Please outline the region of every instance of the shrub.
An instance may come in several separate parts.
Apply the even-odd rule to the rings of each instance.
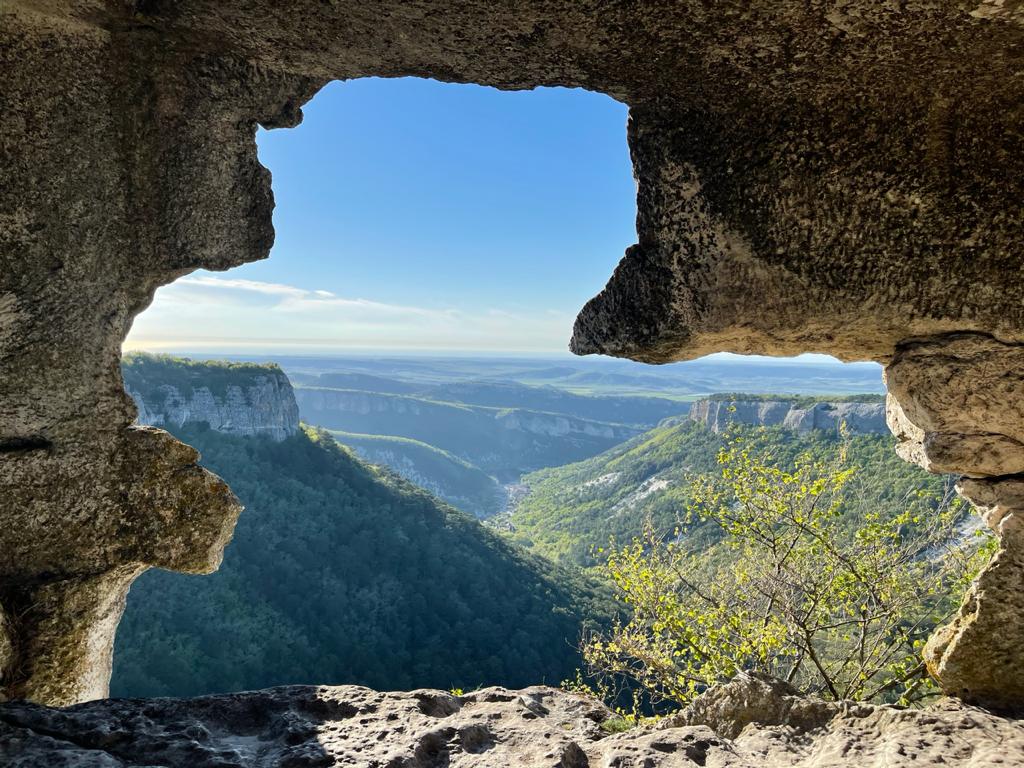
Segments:
[[[949,489],[939,499],[919,491],[907,497],[901,511],[882,513],[866,498],[852,498],[847,489],[857,469],[848,465],[845,445],[827,462],[803,454],[787,470],[774,465],[768,456],[754,455],[743,438],[733,435],[718,456],[720,474],[692,481],[691,503],[679,523],[708,522],[718,535],[700,542],[656,531],[652,523],[626,546],[612,546],[602,567],[633,615],[607,632],[585,637],[581,648],[589,671],[607,691],[611,679],[642,690],[653,704],[683,705],[710,686],[744,670],[761,671],[788,681],[801,690],[828,698],[912,702],[935,692],[919,654],[926,638],[956,607],[955,601],[994,546],[964,532],[968,506]]]

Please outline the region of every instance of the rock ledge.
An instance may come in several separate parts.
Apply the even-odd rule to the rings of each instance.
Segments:
[[[764,766],[1010,766],[1024,763],[1024,725],[947,699],[923,711],[821,701],[798,697],[783,683],[745,676],[710,692],[673,723],[611,735],[600,725],[615,715],[598,702],[546,686],[515,691],[489,687],[461,697],[433,690],[386,694],[355,686],[324,687],[296,686],[191,699],[103,700],[57,709],[16,701],[0,705],[0,759],[11,768],[57,767],[188,766],[192,768],[242,768],[355,766],[401,768],[549,766],[553,768],[666,768],[697,765],[753,768]]]

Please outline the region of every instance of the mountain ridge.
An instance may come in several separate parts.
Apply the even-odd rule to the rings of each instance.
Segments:
[[[735,395],[717,395],[692,402],[688,416],[691,420],[702,424],[716,433],[725,432],[730,424],[771,427],[776,426],[802,433],[818,430],[836,433],[843,429],[852,434],[889,434],[889,429],[886,423],[884,399],[865,397],[821,399],[802,397],[761,397],[739,394]]]

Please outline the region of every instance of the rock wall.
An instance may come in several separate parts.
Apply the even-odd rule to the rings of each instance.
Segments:
[[[172,425],[178,427],[188,424],[207,424],[211,429],[228,434],[252,436],[263,435],[280,442],[299,430],[299,413],[292,386],[283,371],[277,367],[235,365],[232,369],[232,379],[238,383],[224,383],[220,392],[214,393],[208,385],[187,386],[185,391],[173,384],[162,382],[157,371],[145,376],[125,374],[126,389],[138,408],[138,424],[157,426]],[[202,376],[202,366],[197,373]]]
[[[607,3],[594,0],[336,2],[247,0],[7,0],[0,10],[0,419],[0,601],[8,659],[0,673],[6,693],[65,704],[104,694],[103,673],[125,588],[140,570],[151,565],[197,571],[213,569],[238,508],[224,484],[195,466],[195,453],[158,430],[138,426],[119,372],[120,342],[157,287],[200,267],[219,270],[267,256],[273,239],[269,175],[256,159],[255,129],[296,125],[302,104],[332,78],[416,75],[509,88],[561,85],[606,92],[631,107],[627,136],[637,179],[638,236],[604,290],[582,310],[571,348],[661,362],[722,350],[779,354],[813,351],[889,363],[892,413],[908,452],[932,464],[984,476],[987,489],[1001,489],[1016,476],[1011,411],[1019,380],[1015,354],[1024,340],[1024,214],[1024,19],[1019,2],[730,0],[719,3]],[[980,582],[959,627],[990,627],[968,645],[947,637],[933,667],[948,687],[982,701],[1019,701],[1021,653],[1007,646],[1024,622],[1018,612],[988,612],[1011,587],[1014,511],[999,517],[1006,548]],[[949,380],[926,372],[947,369],[942,347],[974,333],[987,350],[966,363],[967,378]],[[974,682],[968,647],[1001,647],[1004,675]],[[966,391],[973,420],[963,428],[954,416]],[[978,467],[958,436],[996,460]]]
[[[820,402],[804,405],[792,400],[740,400],[706,399],[692,403],[688,418],[703,424],[718,434],[726,429],[731,422],[757,426],[777,426],[803,433],[813,430],[837,432],[843,427],[851,434],[887,434],[886,413],[884,403],[856,402]]]
[[[887,417],[901,456],[932,471],[964,474],[956,490],[975,505],[987,525],[999,536],[1000,549],[972,585],[955,620],[932,637],[925,650],[926,663],[947,691],[968,699],[1007,709],[1024,706],[1024,652],[1019,641],[1024,621],[1024,473],[1024,346],[1007,344],[981,334],[959,334],[937,339],[917,340],[901,345],[885,373],[888,390]]]

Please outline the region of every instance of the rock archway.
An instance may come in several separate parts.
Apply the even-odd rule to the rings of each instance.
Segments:
[[[0,7],[0,267],[0,673],[6,693],[60,705],[104,695],[112,637],[130,580],[149,565],[199,572],[215,568],[239,507],[224,484],[195,465],[195,452],[159,431],[132,427],[133,408],[122,389],[117,359],[127,328],[158,287],[196,268],[222,269],[267,256],[272,241],[270,177],[256,159],[254,129],[297,124],[301,106],[325,81],[355,77],[413,75],[511,88],[568,84],[606,93],[630,105],[629,138],[638,186],[638,237],[605,289],[580,314],[571,348],[661,362],[722,350],[779,354],[814,351],[886,363],[892,424],[904,455],[929,467],[966,474],[962,489],[1002,536],[1003,548],[972,590],[958,621],[932,642],[928,659],[948,690],[1001,707],[1024,703],[1024,656],[1014,644],[1022,625],[1020,359],[1024,333],[1024,13],[1018,2],[939,0],[600,2],[594,0],[275,2],[268,0],[11,0]]]

